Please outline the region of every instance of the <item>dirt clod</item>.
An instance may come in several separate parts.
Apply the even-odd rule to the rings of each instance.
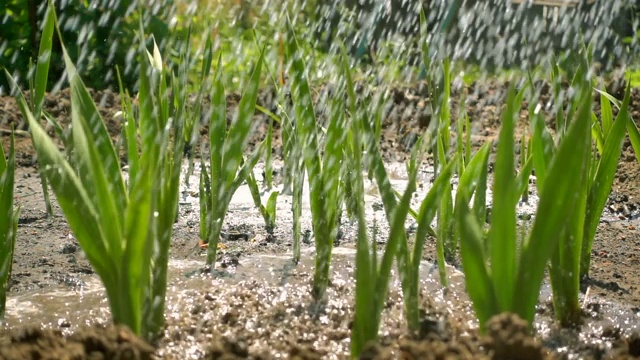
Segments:
[[[628,349],[629,355],[636,357],[640,357],[640,333],[633,333],[627,340]]]
[[[125,327],[117,326],[108,328],[92,327],[79,330],[66,339],[59,331],[33,328],[26,328],[13,335],[9,343],[0,347],[0,360],[26,360],[30,359],[44,360],[55,359],[64,360],[105,359],[140,360],[150,360],[152,355],[155,351],[153,347],[137,337]]]
[[[492,355],[493,359],[533,360],[540,359],[538,360],[546,359],[543,347],[529,334],[527,322],[514,314],[508,313],[504,313],[493,317],[486,324],[486,336],[483,342]]]
[[[211,360],[226,360],[247,359],[249,355],[246,344],[242,341],[234,341],[225,337],[217,338],[213,340],[204,358]]]

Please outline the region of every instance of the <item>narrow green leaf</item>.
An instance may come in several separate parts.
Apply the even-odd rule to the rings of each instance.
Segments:
[[[275,222],[276,216],[276,211],[277,199],[279,195],[279,192],[275,191],[276,192],[272,192],[267,200],[266,209],[267,213],[268,213],[270,218]]]
[[[592,111],[591,115],[592,117],[592,136],[595,140],[597,149],[600,154],[603,152],[605,139],[605,134],[600,124],[597,120],[596,114]]]
[[[262,203],[259,188],[253,172],[250,172],[246,179],[246,182],[248,186],[255,206],[260,210],[263,217],[265,216],[265,209]]]
[[[637,158],[638,162],[640,162],[640,132],[637,126],[631,116],[627,116],[627,129],[631,143]]]
[[[111,272],[116,266],[111,258],[103,256],[109,252],[97,211],[92,204],[90,198],[80,180],[71,166],[60,152],[57,147],[35,119],[28,108],[25,99],[20,95],[18,101],[21,111],[29,123],[35,148],[38,155],[39,163],[48,179],[62,209],[75,236],[78,240],[95,270],[104,281],[105,286],[113,286],[116,274]]]
[[[259,88],[261,72],[264,58],[264,51],[262,51],[253,72],[238,106],[238,116],[232,123],[228,130],[223,149],[224,155],[224,165],[226,169],[226,180],[227,186],[232,182],[236,175],[236,172],[242,162],[243,150],[250,136]]]
[[[497,292],[498,305],[502,309],[511,309],[513,304],[514,280],[513,275],[516,269],[516,261],[515,257],[516,249],[516,205],[519,195],[514,183],[515,165],[514,153],[515,149],[514,134],[516,111],[520,109],[520,104],[516,102],[515,88],[511,87],[508,92],[506,107],[503,113],[495,166],[495,173],[493,191],[492,225],[489,231],[489,251],[491,255],[491,270],[494,287]]]
[[[269,124],[266,136],[265,143],[265,167],[264,171],[265,175],[265,182],[268,189],[271,189],[273,186],[273,166],[272,162],[273,156],[273,121],[269,121]]]
[[[466,194],[467,198],[471,198],[471,194],[475,191],[473,210],[477,220],[482,223],[486,220],[486,194],[487,184],[488,162],[492,143],[486,142],[470,160],[466,167],[465,172],[461,175],[458,186],[457,194]],[[456,194],[456,204],[458,196]]]
[[[460,249],[465,278],[466,289],[473,303],[474,308],[482,330],[487,320],[492,316],[500,312],[500,303],[496,295],[495,283],[492,279],[492,275],[485,261],[486,257],[482,235],[482,231],[474,216],[470,212],[468,207],[469,199],[464,193],[457,197],[456,204],[456,215],[461,244]]]
[[[212,195],[212,204],[218,203],[217,199],[220,195],[222,181],[228,177],[227,173],[231,171],[227,167],[223,167],[224,155],[223,149],[227,132],[226,101],[225,90],[221,79],[222,69],[221,56],[219,56],[217,61],[216,72],[214,79],[213,93],[211,94],[212,102],[212,112],[209,124],[209,148]]]
[[[582,275],[587,275],[589,271],[592,244],[600,218],[605,206],[612,187],[621,153],[627,122],[627,118],[629,118],[630,90],[629,85],[626,91],[624,100],[621,108],[607,135],[602,154],[597,166],[594,179],[588,193],[584,240],[582,244],[581,268],[580,271]]]
[[[522,166],[515,180],[515,187],[518,194],[523,194],[527,188],[529,183],[529,178],[532,172],[533,168],[533,161],[532,157],[529,157]]]
[[[201,158],[200,166],[201,172],[199,186],[200,217],[200,241],[208,241],[211,228],[211,195],[212,188],[211,183],[204,160]]]
[[[8,159],[5,159],[5,154],[2,146],[0,146],[0,215],[5,221],[0,222],[0,321],[5,317],[6,298],[9,287],[9,282],[11,275],[15,245],[19,209],[13,210],[14,194],[15,148],[13,131],[11,136]]]
[[[545,182],[553,185],[544,188],[540,195],[540,201],[529,238],[522,245],[520,260],[517,272],[519,288],[515,292],[515,304],[518,312],[526,321],[532,322],[534,316],[540,288],[547,262],[556,249],[561,238],[566,221],[566,214],[571,213],[576,205],[578,195],[575,189],[575,184],[584,181],[591,142],[590,135],[590,126],[591,95],[589,91],[584,90],[579,102],[577,117],[570,125],[567,132],[559,144],[558,149],[550,164]]]
[[[394,259],[398,251],[398,247],[401,241],[406,242],[406,234],[404,226],[407,214],[410,206],[410,202],[416,187],[415,178],[410,175],[407,187],[401,199],[393,210],[390,225],[391,227],[387,244],[381,260],[378,279],[375,294],[381,298],[385,298],[387,293],[390,274]],[[383,301],[379,301],[376,313],[380,313],[382,310]]]
[[[122,82],[119,70],[117,67],[117,73],[120,91],[121,105],[125,122],[123,125],[125,130],[127,145],[127,154],[129,169],[129,176],[131,179],[135,179],[139,171],[139,150],[137,138],[137,129],[136,120],[134,116],[132,101],[125,89]]]
[[[55,16],[55,11],[53,7],[53,2],[49,1],[45,15],[45,18],[40,40],[38,59],[38,63],[36,67],[35,80],[35,87],[34,98],[30,99],[34,102],[34,117],[39,120],[41,112],[47,85],[52,49],[53,35],[55,28],[56,17]]]
[[[607,97],[603,93],[605,92],[600,92],[600,100],[601,118],[603,134],[608,134],[613,124],[613,115],[611,105],[611,103]]]
[[[532,135],[532,144],[531,148],[534,167],[536,174],[536,184],[539,193],[542,193],[547,175],[547,171],[552,158],[555,151],[555,147],[553,139],[545,126],[544,119],[541,114],[535,113],[531,119]]]
[[[427,73],[430,69],[431,55],[429,49],[429,44],[427,40],[428,38],[428,27],[427,22],[426,15],[423,8],[421,8],[420,15],[420,32],[421,34],[420,39],[421,47],[422,65]]]
[[[268,117],[273,121],[279,124],[281,123],[281,121],[280,117],[279,117],[272,112],[262,106],[258,104],[256,104],[256,109]]]
[[[130,201],[125,211],[123,234],[122,238],[126,239],[121,257],[115,259],[122,260],[119,267],[123,279],[127,280],[120,282],[120,293],[124,301],[128,302],[131,310],[124,319],[115,318],[115,322],[125,322],[135,334],[142,334],[143,315],[142,310],[145,303],[144,291],[148,289],[150,283],[151,249],[158,245],[153,243],[154,237],[149,235],[154,231],[149,224],[154,220],[149,216],[154,212],[151,202],[151,181],[163,181],[155,178],[151,171],[156,165],[147,163],[142,166],[136,179],[132,180],[130,196]]]
[[[264,150],[264,141],[247,159],[242,161],[242,166],[233,180],[233,181],[227,189],[225,200],[224,204],[229,204],[233,195],[241,185],[245,182],[247,178],[252,172],[254,168],[260,159],[260,156]]]
[[[213,45],[211,37],[207,37],[207,41],[206,41],[204,53],[202,66],[200,75],[201,83],[204,83],[204,80],[209,76],[211,69],[213,57]]]
[[[63,54],[71,88],[71,115],[73,129],[72,133],[75,164],[82,183],[94,188],[90,195],[94,206],[102,218],[110,219],[112,225],[103,229],[110,253],[117,260],[121,255],[124,215],[127,204],[127,197],[123,179],[120,170],[120,163],[109,134],[97,108],[63,46]]]
[[[418,226],[416,231],[414,249],[412,257],[412,272],[416,280],[419,276],[419,268],[426,237],[429,232],[428,228],[436,214],[437,207],[436,206],[441,200],[445,191],[449,190],[448,185],[450,186],[450,180],[457,162],[452,159],[442,170],[436,179],[433,185],[422,202],[416,219]]]

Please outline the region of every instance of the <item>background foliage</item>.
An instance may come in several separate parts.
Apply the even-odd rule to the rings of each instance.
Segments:
[[[169,33],[169,16],[173,11],[173,0],[79,0],[74,1],[55,1],[55,7],[59,17],[61,32],[72,59],[76,62],[81,75],[89,87],[102,88],[116,85],[115,66],[119,66],[125,75],[123,80],[130,86],[135,70],[130,64],[134,64],[135,32],[142,17],[147,32],[153,33],[159,43],[163,43]],[[28,83],[29,71],[37,56],[37,50],[42,19],[46,6],[46,0],[5,0],[0,7],[0,70],[8,69],[24,88]],[[51,82],[59,81],[64,71],[60,44],[54,42],[50,76]],[[7,82],[5,77],[0,77],[0,85],[6,90]],[[138,13],[137,8],[145,9],[143,14]],[[138,7],[139,2],[146,6]]]
[[[278,48],[287,12],[291,15],[297,32],[317,58],[322,52],[333,51],[334,38],[351,39],[345,44],[353,57],[368,62],[382,61],[389,65],[386,54],[407,53],[417,49],[417,16],[421,7],[428,14],[432,32],[438,20],[445,15],[433,0],[402,1],[398,0],[306,0],[79,0],[54,0],[66,46],[87,86],[96,89],[117,88],[115,68],[119,66],[126,88],[133,89],[136,76],[135,32],[142,21],[146,34],[153,34],[169,67],[175,67],[191,27],[191,46],[196,55],[191,61],[200,61],[204,38],[210,36],[214,42],[214,50],[223,52],[223,73],[231,78],[242,78],[257,54],[254,38],[254,31],[263,46]],[[29,70],[36,57],[45,0],[1,0],[0,5],[0,71],[7,69],[18,81],[22,88],[27,88]],[[619,40],[606,43],[617,51],[603,51],[595,53],[620,55],[622,46],[636,55],[640,37],[636,33],[640,11],[640,1],[630,1],[623,12],[630,15],[610,25]],[[49,89],[60,83],[64,71],[59,44],[54,43]],[[502,13],[508,0],[490,0],[495,12]],[[454,29],[448,42],[463,44]],[[7,80],[0,75],[0,92],[7,91]],[[278,59],[267,53],[267,63],[274,63]],[[419,56],[410,56],[408,62],[416,63]],[[472,53],[464,62],[477,61]],[[403,37],[402,42],[393,36],[399,32]],[[230,84],[230,91],[239,84]],[[469,5],[475,1],[469,0],[463,3]],[[250,46],[239,46],[238,41]],[[512,64],[520,63],[512,58]]]

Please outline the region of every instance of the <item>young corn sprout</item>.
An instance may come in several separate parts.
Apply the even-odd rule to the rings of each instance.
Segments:
[[[628,86],[622,104],[600,90],[601,114],[599,121],[591,108],[591,99],[576,98],[572,99],[570,109],[590,108],[585,116],[591,130],[587,135],[589,141],[593,136],[596,150],[591,152],[585,168],[584,181],[575,184],[574,191],[580,200],[567,218],[557,250],[551,258],[550,276],[552,285],[555,315],[562,325],[570,325],[578,323],[582,317],[579,299],[580,278],[588,276],[592,245],[598,224],[612,187],[628,123],[632,121],[629,113],[630,89]],[[532,142],[532,150],[537,178],[537,186],[539,194],[556,185],[548,182],[548,166],[556,151],[554,141],[544,124],[544,119],[540,116],[533,116],[531,126],[535,135]],[[574,86],[590,89],[591,83],[582,79],[585,75],[588,62],[584,61],[575,78]],[[611,107],[612,99],[619,107],[618,115],[614,119]],[[566,123],[571,119],[562,119]],[[585,104],[577,103],[584,100]],[[563,141],[559,134],[559,141]]]
[[[457,244],[455,240],[453,222],[453,207],[452,188],[450,182],[444,192],[439,205],[437,221],[437,244],[438,264],[441,274],[441,283],[446,286],[446,278],[443,274],[445,265],[445,261],[451,261],[455,256]],[[451,123],[451,118],[449,106],[450,90],[450,62],[447,58],[443,63],[443,82],[442,100],[437,113],[438,124],[437,135],[434,157],[436,160],[434,166],[436,175],[439,170],[439,166],[444,167],[451,161],[448,157],[451,135],[450,131]]]
[[[201,170],[199,184],[199,203],[200,213],[199,211],[200,219],[199,225],[200,247],[204,247],[209,238],[210,240],[212,228],[209,221],[210,214],[212,213],[212,206],[213,206],[211,193],[212,189],[211,182],[204,159],[205,155],[201,156],[200,168]]]
[[[13,200],[14,188],[15,154],[14,149],[14,139],[12,133],[8,156],[7,158],[1,145],[0,147],[0,218],[4,220],[0,222],[0,320],[4,319],[7,293],[9,289],[9,282],[11,274],[17,229],[19,214],[19,208],[14,209],[14,198]]]
[[[288,116],[287,112],[282,106],[285,102],[282,95],[282,89],[279,82],[274,80],[279,97],[279,109],[284,116],[280,117],[261,107],[257,106],[259,110],[271,118],[270,124],[265,142],[267,154],[265,158],[265,182],[270,189],[270,182],[269,178],[273,171],[270,165],[273,124],[273,120],[277,122],[281,125],[282,143],[283,143],[282,152],[284,163],[282,170],[283,178],[283,188],[282,193],[288,193],[292,194],[292,211],[293,255],[292,259],[295,264],[299,262],[301,254],[301,228],[302,200],[305,173],[302,155],[303,144],[297,142],[299,138],[295,131],[294,121]],[[269,202],[273,196],[273,215],[272,217],[275,221],[275,205],[276,199],[272,192],[265,208],[268,213],[269,207]],[[267,223],[266,217],[264,222]]]
[[[189,68],[191,64],[190,38],[191,32],[190,28],[184,49],[182,49],[177,81],[173,81],[173,95],[176,102],[179,106],[176,112],[176,119],[184,123],[183,134],[185,145],[185,154],[188,160],[187,172],[185,175],[185,182],[187,186],[193,172],[195,152],[195,146],[199,138],[200,124],[202,105],[204,97],[211,84],[207,82],[211,69],[213,57],[213,45],[211,40],[208,36],[205,45],[202,63],[197,83],[198,87],[194,103],[189,106]]]
[[[540,201],[530,233],[520,242],[516,233],[516,209],[518,200],[524,188],[529,172],[523,171],[514,178],[515,168],[514,148],[515,144],[514,127],[517,112],[520,107],[520,94],[516,95],[515,90],[510,87],[502,120],[495,166],[492,218],[488,235],[484,236],[481,224],[468,207],[472,192],[464,186],[459,187],[456,197],[456,220],[461,242],[461,252],[467,290],[472,301],[482,329],[489,318],[502,312],[513,312],[529,322],[533,321],[537,301],[547,262],[556,250],[566,226],[566,216],[573,213],[580,202],[575,186],[585,180],[590,145],[589,132],[590,92],[582,88],[578,93],[580,101],[576,119],[568,125],[566,133],[548,167],[547,180],[554,185],[546,187],[540,194]],[[537,139],[538,134],[534,133],[534,144]]]
[[[296,117],[295,132],[297,140],[294,146],[300,147],[299,153],[304,163],[309,180],[311,210],[316,252],[315,259],[315,270],[312,290],[314,298],[319,300],[324,298],[329,281],[332,250],[338,231],[341,208],[340,170],[344,152],[342,146],[345,136],[344,128],[346,127],[344,112],[338,109],[344,104],[337,103],[329,116],[329,121],[324,142],[324,150],[320,145],[320,137],[309,84],[307,80],[306,68],[292,27],[289,23],[287,44],[288,56],[291,63],[291,91]],[[302,170],[298,168],[296,172]]]
[[[257,109],[269,117],[269,125],[265,142],[266,151],[265,158],[265,182],[268,189],[272,187],[273,178],[272,153],[273,122],[280,124],[282,140],[282,155],[284,162],[282,169],[283,188],[282,194],[292,194],[292,210],[293,255],[292,260],[296,265],[299,261],[301,256],[301,229],[302,197],[305,173],[302,155],[303,144],[299,143],[299,138],[296,133],[294,120],[288,115],[290,111],[285,108],[286,102],[284,93],[283,66],[282,62],[284,55],[283,41],[280,37],[279,57],[281,62],[279,65],[281,69],[276,78],[271,71],[270,75],[278,97],[277,106],[281,117],[256,104]],[[273,196],[273,217],[275,221],[275,196],[272,192],[269,199]],[[265,209],[269,209],[269,200]]]
[[[263,176],[264,174],[264,182],[266,189],[272,189],[273,185],[273,178],[274,174],[273,163],[273,140],[274,122],[282,125],[282,119],[272,112],[265,108],[257,104],[256,105],[256,109],[264,114],[268,117],[268,122],[267,133],[264,140],[265,144],[264,169]],[[276,87],[276,92],[280,92],[282,90]]]
[[[265,229],[269,235],[273,235],[275,228],[277,198],[280,192],[274,191],[271,192],[267,200],[266,204],[263,204],[259,187],[254,173],[252,170],[246,180],[251,193],[254,204],[259,210],[265,222]],[[266,136],[264,140],[264,164],[265,168],[263,173],[264,175],[264,182],[267,189],[271,189],[273,185],[272,146],[273,140],[273,121],[281,122],[277,116],[261,106],[256,105],[257,109],[269,117],[269,123]]]
[[[449,58],[442,60],[442,68],[434,66],[431,58],[425,11],[421,11],[420,18],[422,63],[425,71],[430,101],[431,112],[436,122],[434,133],[435,141],[432,142],[432,149],[434,164],[434,171],[437,177],[438,172],[452,161],[449,157],[451,134],[451,115],[450,106],[451,82],[451,63]],[[454,210],[451,184],[447,184],[439,203],[437,215],[437,226],[434,234],[436,238],[436,250],[441,284],[447,287],[446,261],[451,261],[455,258],[457,243],[453,218]],[[458,175],[461,176],[464,170],[464,161],[470,161],[470,128],[467,123],[467,142],[465,150],[462,144],[463,125],[461,119],[458,119],[457,133],[458,137],[458,145],[456,149],[456,153],[458,164]],[[438,80],[436,71],[441,71],[441,76]]]
[[[380,134],[375,127],[371,127],[371,116],[375,118],[374,125],[379,122],[383,108],[379,105],[373,105],[371,99],[365,99],[364,109],[375,109],[373,114],[368,111],[358,111],[354,84],[348,63],[343,59],[342,67],[346,83],[347,105],[351,118],[345,156],[348,162],[352,164],[353,178],[352,190],[354,212],[358,220],[358,236],[356,262],[356,317],[352,338],[352,355],[357,356],[366,342],[376,338],[381,314],[387,293],[391,270],[394,259],[396,259],[402,287],[405,314],[410,331],[419,331],[419,271],[425,239],[430,230],[430,224],[436,213],[437,205],[447,191],[454,168],[457,163],[455,156],[442,170],[436,178],[432,187],[423,201],[416,216],[418,228],[413,249],[409,248],[405,226],[405,221],[410,209],[411,198],[416,188],[416,179],[421,156],[424,149],[422,137],[416,143],[407,167],[409,179],[406,191],[397,198],[388,177],[379,148]],[[366,225],[364,217],[364,196],[363,173],[365,169],[365,162],[362,156],[363,145],[366,150],[368,168],[376,182],[391,229],[382,259],[378,262],[375,243],[370,243],[366,234]]]
[[[625,134],[625,128],[629,130],[631,138],[635,123],[631,128],[628,123],[633,123],[628,111],[629,88],[622,104],[605,92],[601,92],[601,118],[598,120],[594,112],[590,113],[589,120],[591,131],[589,135],[594,138],[596,151],[592,151],[584,183],[577,184],[576,189],[581,201],[568,218],[560,243],[551,260],[550,275],[553,293],[555,315],[562,325],[571,325],[580,322],[581,310],[579,300],[580,277],[588,276],[591,248],[599,220],[611,189]],[[532,108],[532,104],[530,110],[532,132],[536,135],[531,140],[531,150],[536,172],[538,192],[542,192],[545,188],[548,166],[555,152],[555,143],[550,133],[546,128],[542,114]],[[573,97],[568,104],[566,116],[562,106],[556,104],[556,123],[560,124],[556,142],[561,141],[567,124],[580,106],[581,98]],[[582,56],[572,84],[574,88],[591,88],[591,82],[585,80],[590,61],[588,57]],[[554,91],[557,100],[561,99],[559,70],[557,65],[552,68],[552,76],[555,81]],[[611,106],[612,101],[620,110],[614,122]],[[529,82],[533,91],[531,75]]]
[[[580,264],[580,273],[581,277],[588,276],[589,272],[592,245],[599,221],[612,188],[613,182],[617,168],[617,164],[620,157],[626,129],[632,139],[634,137],[633,133],[638,131],[629,111],[629,107],[631,99],[630,93],[631,87],[628,84],[622,104],[605,91],[597,90],[600,94],[601,112],[601,119],[594,123],[592,130],[596,143],[597,154],[592,155],[592,169],[588,183],[587,196],[587,208]],[[618,109],[618,113],[614,120],[611,106],[613,102]]]
[[[227,129],[225,92],[221,77],[222,66],[219,58],[215,76],[212,96],[212,111],[209,123],[209,147],[210,173],[202,175],[201,179],[208,178],[211,183],[203,189],[208,195],[201,199],[201,216],[205,208],[206,215],[200,219],[209,230],[204,233],[208,237],[202,240],[208,244],[206,264],[211,266],[212,273],[216,259],[218,243],[225,217],[233,195],[244,181],[248,178],[257,162],[262,151],[263,144],[247,159],[242,156],[251,132],[261,72],[264,56],[262,51],[240,102],[237,116]],[[204,165],[201,170],[206,173],[207,169]]]
[[[105,124],[63,45],[63,54],[71,90],[71,109],[73,156],[67,160],[36,119],[20,94],[18,100],[22,112],[31,127],[33,142],[42,167],[74,234],[105,287],[114,322],[126,325],[135,333],[149,340],[157,337],[163,329],[168,253],[173,224],[177,214],[179,180],[183,146],[181,124],[171,122],[165,71],[162,66],[162,59],[156,46],[152,55],[144,47],[140,46],[140,107],[137,120],[128,115],[128,125],[140,139],[140,145],[130,138],[128,188],[125,184],[126,175],[121,172],[119,159]]]
[[[39,120],[43,114],[42,108],[48,80],[48,75],[51,57],[53,35],[55,26],[55,15],[52,7],[47,7],[39,47],[38,61],[35,68],[34,77],[30,79],[30,108],[35,118]],[[49,188],[48,183],[41,166],[38,166],[39,172],[47,216],[53,216],[53,211],[49,194]],[[53,125],[61,139],[65,139],[62,133],[61,128],[53,118],[46,116],[47,120]]]
[[[265,222],[265,229],[269,235],[273,235],[276,224],[275,225],[276,217],[276,205],[279,192],[275,191],[270,194],[266,204],[263,204],[258,184],[254,174],[251,172],[247,178],[246,181],[251,193],[255,205],[259,210]]]
[[[419,272],[424,244],[430,229],[429,225],[435,216],[437,207],[447,189],[455,166],[455,161],[450,162],[442,169],[421,205],[416,217],[418,224],[413,250],[409,248],[405,227],[405,221],[410,209],[410,201],[416,187],[416,179],[422,140],[418,141],[408,165],[409,181],[405,191],[398,201],[392,188],[382,160],[377,140],[372,137],[373,131],[367,123],[368,117],[362,113],[361,120],[356,120],[360,125],[354,129],[364,129],[361,136],[369,143],[367,152],[384,206],[386,215],[391,227],[390,234],[381,261],[377,261],[375,243],[369,244],[362,225],[363,220],[361,179],[357,180],[354,190],[359,228],[356,267],[356,319],[362,319],[354,324],[354,337],[364,337],[354,344],[354,351],[359,352],[366,341],[374,339],[377,334],[382,307],[386,298],[390,273],[394,258],[396,259],[402,287],[405,315],[410,331],[419,331]],[[362,310],[358,316],[359,303],[364,303]],[[359,156],[357,151],[353,151],[354,157],[357,161]],[[353,139],[358,138],[354,130]],[[354,141],[354,150],[358,144]],[[363,284],[361,290],[358,284]]]
[[[266,136],[265,143],[264,177],[265,183],[267,189],[271,189],[273,186],[273,134],[274,120],[269,118],[269,123]]]

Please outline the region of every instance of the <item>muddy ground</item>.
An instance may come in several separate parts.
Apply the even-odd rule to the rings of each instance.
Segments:
[[[189,358],[230,359],[252,358],[261,359],[284,357],[295,359],[346,358],[352,309],[353,283],[348,279],[331,283],[330,302],[322,309],[312,308],[309,287],[312,271],[310,266],[295,271],[296,284],[280,302],[282,286],[275,283],[248,280],[225,285],[224,280],[214,279],[191,293],[192,299],[176,298],[167,316],[167,332],[154,349],[137,340],[124,329],[100,325],[109,321],[68,317],[41,330],[28,326],[0,327],[0,359],[45,358],[99,358],[98,352],[105,358],[125,358],[134,353],[139,357],[186,358],[185,348],[190,344],[200,349],[189,353]],[[589,331],[590,341],[579,335],[585,329],[541,331],[534,336],[527,335],[519,320],[507,315],[493,320],[486,337],[477,333],[467,299],[440,292],[445,304],[466,309],[460,313],[433,302],[433,292],[423,292],[424,330],[416,337],[410,337],[403,328],[401,300],[397,290],[392,290],[380,342],[370,346],[362,358],[450,359],[501,358],[562,358],[572,354],[578,358],[631,358],[640,356],[640,336],[615,325]],[[53,218],[46,216],[37,170],[37,164],[30,140],[23,131],[16,138],[16,204],[21,207],[10,297],[47,291],[52,288],[77,288],[95,276],[72,234],[59,208],[55,205]],[[583,290],[589,293],[584,312],[592,314],[588,319],[606,317],[607,312],[601,309],[613,304],[631,314],[631,329],[640,327],[640,166],[627,139],[620,160],[612,193],[594,243],[590,278],[583,281]],[[384,121],[381,147],[388,162],[403,161],[416,138],[430,121],[424,87],[417,86],[390,91],[391,106]],[[281,255],[291,252],[291,230],[286,224],[279,224],[275,237],[268,237],[262,227],[244,221],[247,214],[240,211],[230,213],[226,221],[225,233],[246,235],[226,238],[219,254],[224,266],[235,268],[245,260],[264,254]],[[496,139],[500,119],[500,96],[505,84],[488,83],[457,90],[466,93],[466,109],[472,122],[474,146]],[[176,222],[171,250],[172,259],[205,261],[199,248],[197,209],[181,208],[181,216],[188,220]],[[24,131],[24,123],[13,98],[0,96],[0,136],[6,150],[11,126]],[[120,103],[117,94],[107,91],[93,94],[113,136],[118,137],[120,125],[116,116]],[[45,109],[65,125],[69,122],[69,92],[46,95]],[[631,115],[640,125],[640,92],[637,88],[633,93]],[[257,113],[254,145],[266,132],[266,117]],[[347,227],[338,247],[353,248],[356,234]],[[435,245],[429,241],[423,259],[435,263]],[[265,90],[259,100],[263,106],[274,109],[272,96]],[[540,305],[539,318],[550,317],[549,301]],[[520,134],[526,131],[526,106],[523,106]],[[229,109],[236,107],[238,96],[228,96]],[[281,143],[277,130],[274,145],[277,157]],[[334,265],[334,271],[341,266],[352,272],[352,265],[347,261],[342,265]],[[458,104],[454,101],[452,114],[458,114]],[[310,259],[310,243],[304,245]],[[273,300],[271,305],[265,304],[265,299]],[[600,336],[603,342],[593,341]]]

